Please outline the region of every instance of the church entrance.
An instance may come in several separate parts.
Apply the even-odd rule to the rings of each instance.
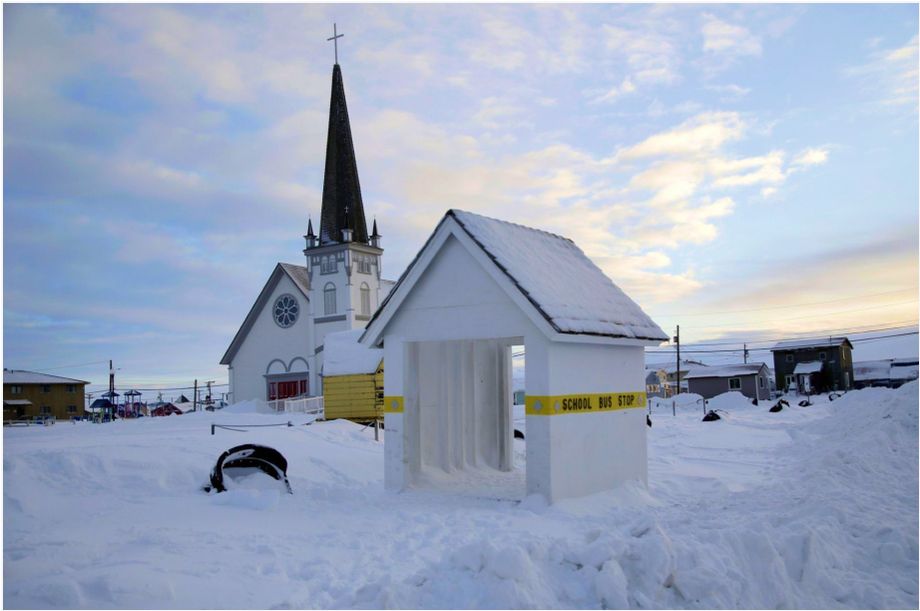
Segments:
[[[309,377],[307,372],[302,373],[270,375],[266,376],[267,386],[267,399],[271,401],[307,395],[309,394]]]

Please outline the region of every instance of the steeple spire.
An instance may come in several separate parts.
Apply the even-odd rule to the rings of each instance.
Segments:
[[[333,68],[324,183],[323,188],[320,230],[320,245],[343,242],[342,229],[352,229],[352,242],[369,243],[362,199],[341,71],[339,65],[335,64]]]

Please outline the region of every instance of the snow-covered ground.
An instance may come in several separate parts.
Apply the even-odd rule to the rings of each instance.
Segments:
[[[672,417],[670,400],[654,406],[649,434],[649,490],[634,486],[548,507],[536,497],[517,502],[422,490],[390,495],[382,490],[382,443],[374,442],[372,430],[341,421],[302,426],[305,417],[256,414],[242,405],[228,410],[102,425],[82,424],[4,430],[4,608],[52,608],[547,607],[918,607],[918,385],[914,382],[898,390],[870,389],[772,414],[735,397],[721,397],[710,406],[723,410],[720,422],[701,423],[702,407],[685,396]],[[287,456],[294,495],[288,495],[265,475],[254,476],[226,493],[207,495],[200,489],[219,453],[244,441],[271,445]],[[261,424],[291,421],[296,426],[210,433],[210,423]]]

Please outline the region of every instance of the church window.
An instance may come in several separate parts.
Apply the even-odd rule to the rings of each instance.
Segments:
[[[337,270],[336,259],[334,255],[329,256],[322,257],[321,273],[326,274],[335,273]]]
[[[358,259],[358,269],[359,273],[371,274],[371,257],[363,256]]]
[[[296,322],[299,312],[299,305],[295,297],[289,294],[283,294],[276,301],[273,308],[273,316],[276,323],[283,328],[287,328],[291,326]]]
[[[324,313],[327,315],[336,313],[336,290],[334,284],[330,283],[327,283],[324,288]]]
[[[360,294],[361,314],[366,316],[370,316],[370,291],[369,287],[366,282],[361,284],[360,290]]]

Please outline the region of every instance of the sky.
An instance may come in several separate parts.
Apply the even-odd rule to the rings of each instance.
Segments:
[[[739,341],[917,325],[918,303],[918,8],[908,5],[3,5],[3,366],[39,370],[104,383],[111,358],[120,383],[154,387],[228,378],[219,360],[277,261],[301,263],[307,220],[319,218],[333,54],[332,26],[337,23],[342,67],[366,213],[383,235],[385,277],[396,280],[448,208],[459,208],[552,231],[572,239],[670,334],[679,323],[683,342]]]

